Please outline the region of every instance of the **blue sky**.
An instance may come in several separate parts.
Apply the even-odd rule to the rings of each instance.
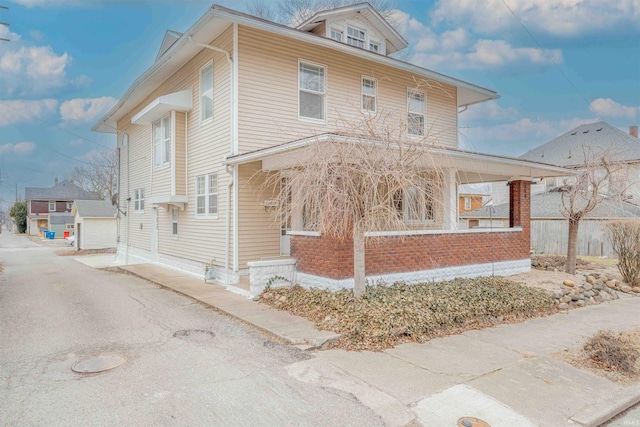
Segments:
[[[500,100],[471,107],[459,117],[462,148],[497,154],[517,156],[583,123],[604,120],[627,131],[628,126],[640,122],[640,0],[440,0],[396,0],[393,16],[400,31],[410,42],[413,63],[498,91]],[[166,29],[184,31],[197,20],[212,2],[196,0],[0,0],[9,10],[0,10],[0,22],[10,22],[9,28],[0,26],[0,37],[9,38],[11,42],[0,42],[0,198],[13,202],[17,183],[19,197],[23,196],[25,186],[51,186],[55,177],[65,178],[74,167],[89,163],[96,152],[115,147],[114,136],[91,132],[90,128],[124,93],[133,81],[153,63]],[[218,0],[218,4],[242,10],[242,1]]]

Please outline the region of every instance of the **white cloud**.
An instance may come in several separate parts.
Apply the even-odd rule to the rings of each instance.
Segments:
[[[477,151],[512,156],[518,156],[580,125],[594,122],[594,118],[573,118],[557,120],[522,118],[512,122],[486,126],[466,127],[464,122],[465,118],[462,113],[460,128],[460,142],[461,148]]]
[[[599,98],[590,103],[589,108],[592,112],[601,116],[610,117],[629,118],[631,119],[636,117],[640,112],[640,107],[624,106],[610,98]]]
[[[36,146],[33,142],[24,141],[16,144],[5,144],[0,146],[0,155],[6,153],[14,153],[18,155],[22,155],[27,154],[35,150]]]
[[[4,126],[15,125],[21,123],[32,123],[49,115],[54,113],[58,105],[58,101],[54,99],[44,99],[42,100],[16,100],[0,101],[0,127]]]
[[[497,101],[491,101],[469,106],[468,110],[460,114],[460,119],[466,121],[479,119],[482,120],[513,120],[517,117],[518,113],[517,109],[513,107],[506,107],[504,108],[498,105]]]
[[[394,12],[394,19],[399,25],[399,30],[403,33],[415,50],[412,61],[418,65],[429,68],[466,69],[496,69],[514,67],[545,68],[554,64],[559,64],[563,62],[562,52],[558,49],[543,50],[536,47],[516,47],[504,40],[478,39],[472,34],[463,28],[445,31],[439,34],[404,12],[398,10]]]
[[[640,0],[618,0],[614,1],[584,0],[506,0],[506,4],[528,29],[535,33],[547,34],[564,37],[569,37],[605,31],[618,31],[623,27],[635,28],[640,18]],[[498,34],[507,30],[519,27],[519,23],[502,0],[439,0],[435,6],[431,16],[435,24],[444,22],[470,29],[475,32],[485,34]]]
[[[118,102],[114,97],[101,97],[99,98],[80,98],[64,101],[60,107],[60,113],[64,121],[89,122],[93,121],[107,112]]]

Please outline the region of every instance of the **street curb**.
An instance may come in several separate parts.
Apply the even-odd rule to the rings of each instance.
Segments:
[[[339,338],[339,336],[327,338],[324,342],[313,342],[313,339],[305,339],[305,342],[297,342],[245,319],[242,318],[217,306],[186,293],[134,272],[117,266],[104,267],[104,270],[127,274],[140,278],[156,285],[164,289],[171,291],[189,298],[208,308],[212,309],[221,314],[234,319],[263,333],[270,336],[274,340],[284,344],[291,345],[302,351],[309,351],[319,349]],[[268,309],[276,310],[270,307]]]
[[[585,427],[597,427],[610,420],[621,413],[640,402],[640,383],[619,391],[615,393],[606,400],[596,404],[579,414],[573,416],[569,419]]]

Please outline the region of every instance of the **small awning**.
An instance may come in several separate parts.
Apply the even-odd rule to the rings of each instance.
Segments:
[[[485,154],[474,152],[437,146],[425,146],[423,150],[428,151],[429,155],[424,157],[421,165],[427,170],[433,170],[452,169],[456,171],[458,184],[465,184],[522,179],[529,180],[547,177],[574,175],[575,171],[560,167],[543,163],[528,161],[515,158]],[[309,146],[317,142],[348,142],[353,140],[362,141],[358,138],[352,138],[344,135],[328,133],[250,152],[227,157],[225,164],[236,165],[257,161],[262,161],[262,170],[267,171],[281,170],[302,165],[314,154]],[[375,140],[370,142],[372,144],[376,144]]]
[[[184,210],[184,204],[188,202],[188,197],[185,195],[167,195],[165,196],[161,196],[151,197],[150,200],[151,205],[168,207],[169,206],[173,206],[177,207],[182,210]]]
[[[150,124],[159,119],[172,110],[183,112],[190,111],[192,108],[192,90],[190,89],[161,96],[157,98],[145,107],[130,120],[134,124],[142,124],[140,125]]]

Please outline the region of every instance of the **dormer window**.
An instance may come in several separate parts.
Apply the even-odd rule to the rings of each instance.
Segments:
[[[343,41],[343,32],[332,29],[331,32],[331,39],[341,42]]]
[[[366,34],[364,31],[348,26],[347,29],[347,44],[358,47],[363,48],[366,46]]]
[[[369,45],[369,50],[376,53],[379,53],[379,44],[374,42],[370,42]]]

